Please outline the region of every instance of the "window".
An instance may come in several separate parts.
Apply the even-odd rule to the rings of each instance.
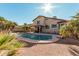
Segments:
[[[37,24],[40,24],[40,21],[37,21]]]
[[[49,29],[49,27],[50,26],[46,25],[46,29]]]
[[[54,24],[53,23],[51,27],[54,28],[56,28],[58,26]]]

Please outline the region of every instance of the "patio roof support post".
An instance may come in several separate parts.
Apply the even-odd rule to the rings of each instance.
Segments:
[[[39,29],[38,30],[40,34],[40,26],[38,26]]]

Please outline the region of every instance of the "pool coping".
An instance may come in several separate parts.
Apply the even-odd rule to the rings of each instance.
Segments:
[[[53,43],[59,40],[59,39],[47,40],[46,41],[40,40],[36,41],[38,40],[33,40],[26,38],[27,39],[23,38],[22,39],[21,37],[17,39],[19,40],[31,43]]]
[[[52,43],[58,41],[59,40],[56,36],[54,39],[44,40],[33,40],[28,38],[24,38],[17,35],[17,40],[19,40],[31,43]],[[39,34],[44,35],[48,35],[46,34],[39,33],[41,34],[36,33],[32,33],[32,34],[41,35]],[[50,35],[52,35],[53,38],[53,35],[51,34],[47,34]]]

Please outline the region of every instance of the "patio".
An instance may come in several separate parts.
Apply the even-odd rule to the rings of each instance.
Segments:
[[[72,51],[70,47],[75,47],[79,52],[78,48],[79,50],[79,44],[78,46],[79,42],[77,40],[69,39],[70,40],[62,39],[64,40],[60,40],[57,42],[49,44],[30,44],[29,46],[22,48],[19,49],[16,55],[21,56],[70,56],[75,55],[75,53],[77,52],[74,52],[74,55],[73,52],[72,54],[73,50]],[[76,55],[79,55],[79,54],[76,54]]]

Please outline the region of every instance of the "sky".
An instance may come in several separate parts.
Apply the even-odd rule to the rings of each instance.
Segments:
[[[54,3],[50,4],[46,3],[42,4],[44,3],[0,3],[0,16],[1,16],[7,19],[8,20],[16,22],[19,24],[28,23],[32,23],[32,19],[33,21],[36,17],[40,15],[50,17],[56,16],[61,19],[65,19],[68,20],[72,18],[71,16],[74,16],[79,10],[79,4],[75,3]]]

